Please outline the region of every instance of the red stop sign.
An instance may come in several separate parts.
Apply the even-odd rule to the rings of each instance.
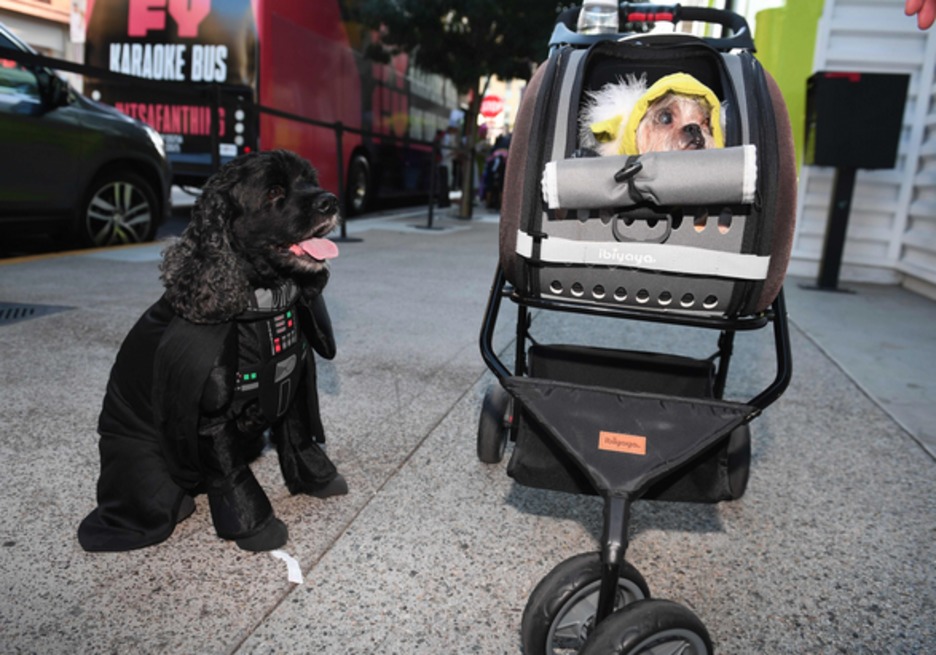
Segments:
[[[504,107],[503,99],[495,95],[487,95],[482,100],[480,109],[480,113],[487,118],[493,118],[502,112]]]

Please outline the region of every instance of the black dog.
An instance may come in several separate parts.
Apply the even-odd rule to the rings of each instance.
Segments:
[[[79,525],[78,539],[88,551],[122,551],[151,545],[169,538],[176,524],[194,511],[194,495],[207,494],[216,534],[249,551],[279,549],[287,540],[287,527],[274,516],[271,504],[247,464],[262,452],[265,431],[269,430],[289,492],[324,497],[347,493],[347,485],[317,443],[325,440],[318,409],[314,359],[308,345],[328,360],[335,355],[335,342],[321,292],[329,277],[326,260],[337,256],[337,246],[323,238],[337,223],[337,199],[319,187],[316,173],[309,163],[286,150],[248,154],[227,164],[205,184],[183,236],[167,248],[161,270],[166,294],[146,311],[122,343],[108,383],[99,421],[101,472],[97,488],[98,507]]]

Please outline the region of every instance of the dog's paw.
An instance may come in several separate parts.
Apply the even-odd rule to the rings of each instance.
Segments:
[[[196,508],[194,499],[188,495],[184,495],[176,512],[176,524],[180,523],[193,514]]]
[[[275,517],[258,533],[249,537],[234,540],[238,547],[244,550],[252,552],[264,552],[278,549],[285,545],[288,539],[288,530],[286,525],[282,521]]]
[[[337,474],[335,478],[320,488],[307,490],[304,492],[310,495],[319,498],[327,498],[333,496],[346,495],[349,490],[347,482],[341,474]]]

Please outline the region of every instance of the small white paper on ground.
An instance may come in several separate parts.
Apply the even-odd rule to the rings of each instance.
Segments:
[[[272,556],[283,561],[287,564],[288,578],[289,581],[295,584],[303,584],[303,577],[299,563],[296,559],[284,551],[280,550],[269,551]]]

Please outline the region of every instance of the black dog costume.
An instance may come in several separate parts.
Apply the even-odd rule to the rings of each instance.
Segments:
[[[335,341],[321,292],[330,276],[325,261],[337,255],[337,247],[322,237],[335,227],[338,209],[335,196],[319,188],[316,172],[306,161],[284,150],[246,155],[227,164],[206,183],[185,232],[166,250],[161,269],[166,294],[146,311],[124,340],[111,373],[99,420],[101,471],[97,487],[98,506],[78,527],[79,543],[87,551],[124,551],[158,543],[168,538],[177,523],[195,511],[193,497],[205,492],[217,535],[251,551],[271,550],[285,544],[288,533],[247,464],[261,453],[266,430],[272,436],[288,491],[322,497],[347,493],[347,484],[317,443],[325,441],[318,406],[314,358],[308,346],[327,359],[335,356]]]

